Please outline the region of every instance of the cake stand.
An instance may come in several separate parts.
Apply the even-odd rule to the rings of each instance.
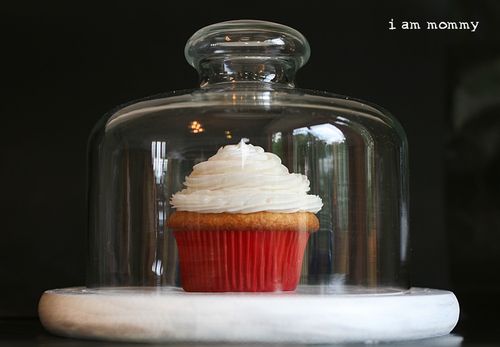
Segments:
[[[39,316],[44,327],[54,334],[71,337],[136,342],[215,342],[248,343],[302,343],[309,344],[358,342],[371,343],[419,339],[446,335],[450,333],[457,323],[459,315],[459,304],[453,292],[431,289],[414,288],[404,291],[387,289],[366,293],[358,293],[351,291],[333,293],[315,286],[299,286],[298,291],[287,293],[189,293],[173,288],[109,288],[89,289],[81,287],[51,290],[44,292],[39,305]]]

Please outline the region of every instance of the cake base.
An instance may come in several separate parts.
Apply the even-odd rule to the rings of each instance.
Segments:
[[[176,288],[129,288],[99,289],[73,288],[50,290],[44,293],[39,304],[40,319],[45,328],[54,334],[72,337],[135,342],[241,342],[264,343],[316,343],[375,342],[419,339],[449,334],[458,321],[459,305],[455,295],[448,291],[414,288],[407,291],[387,290],[366,294],[357,293],[327,294],[322,287],[308,286],[299,286],[295,293],[188,293]]]

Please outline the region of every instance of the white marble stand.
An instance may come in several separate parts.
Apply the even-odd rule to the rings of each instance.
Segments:
[[[174,289],[148,289],[140,288],[91,290],[83,288],[72,288],[51,290],[44,293],[39,304],[40,319],[47,330],[56,334],[72,337],[139,342],[172,342],[189,341],[193,342],[316,343],[369,342],[406,340],[446,335],[456,326],[459,314],[459,304],[454,294],[447,291],[414,288],[407,291],[393,291],[371,294],[322,294],[311,287],[301,287],[294,293],[223,293],[219,294],[189,293]]]

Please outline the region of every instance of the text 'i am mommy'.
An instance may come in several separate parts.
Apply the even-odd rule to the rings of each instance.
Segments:
[[[423,22],[415,21],[407,21],[395,22],[392,18],[389,21],[389,30],[394,30],[398,29],[407,30],[458,30],[474,32],[478,29],[479,25],[479,21],[427,21]]]

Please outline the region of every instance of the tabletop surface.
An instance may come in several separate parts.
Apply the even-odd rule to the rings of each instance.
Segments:
[[[92,347],[138,346],[150,347],[161,346],[165,346],[165,344],[136,344],[112,342],[100,341],[90,341],[58,337],[46,332],[36,318],[24,318],[22,319],[0,319],[0,346],[27,347],[31,346],[58,347],[71,347],[75,346]],[[375,344],[376,346],[399,347],[415,347],[420,346],[431,347],[456,347],[460,346],[467,347],[496,347],[500,346],[500,338],[497,336],[492,336],[488,334],[476,334],[463,337],[458,334],[452,334],[445,337],[415,341],[384,343]],[[197,346],[214,346],[217,344],[167,344],[167,346],[184,346],[188,347]],[[337,346],[365,346],[362,344],[349,344],[347,345],[334,345]],[[278,344],[272,344],[268,347],[281,347],[286,345]],[[223,346],[232,347],[237,345],[226,344]],[[251,347],[254,345],[246,344],[240,346]],[[297,347],[302,346],[297,344],[292,346]]]

